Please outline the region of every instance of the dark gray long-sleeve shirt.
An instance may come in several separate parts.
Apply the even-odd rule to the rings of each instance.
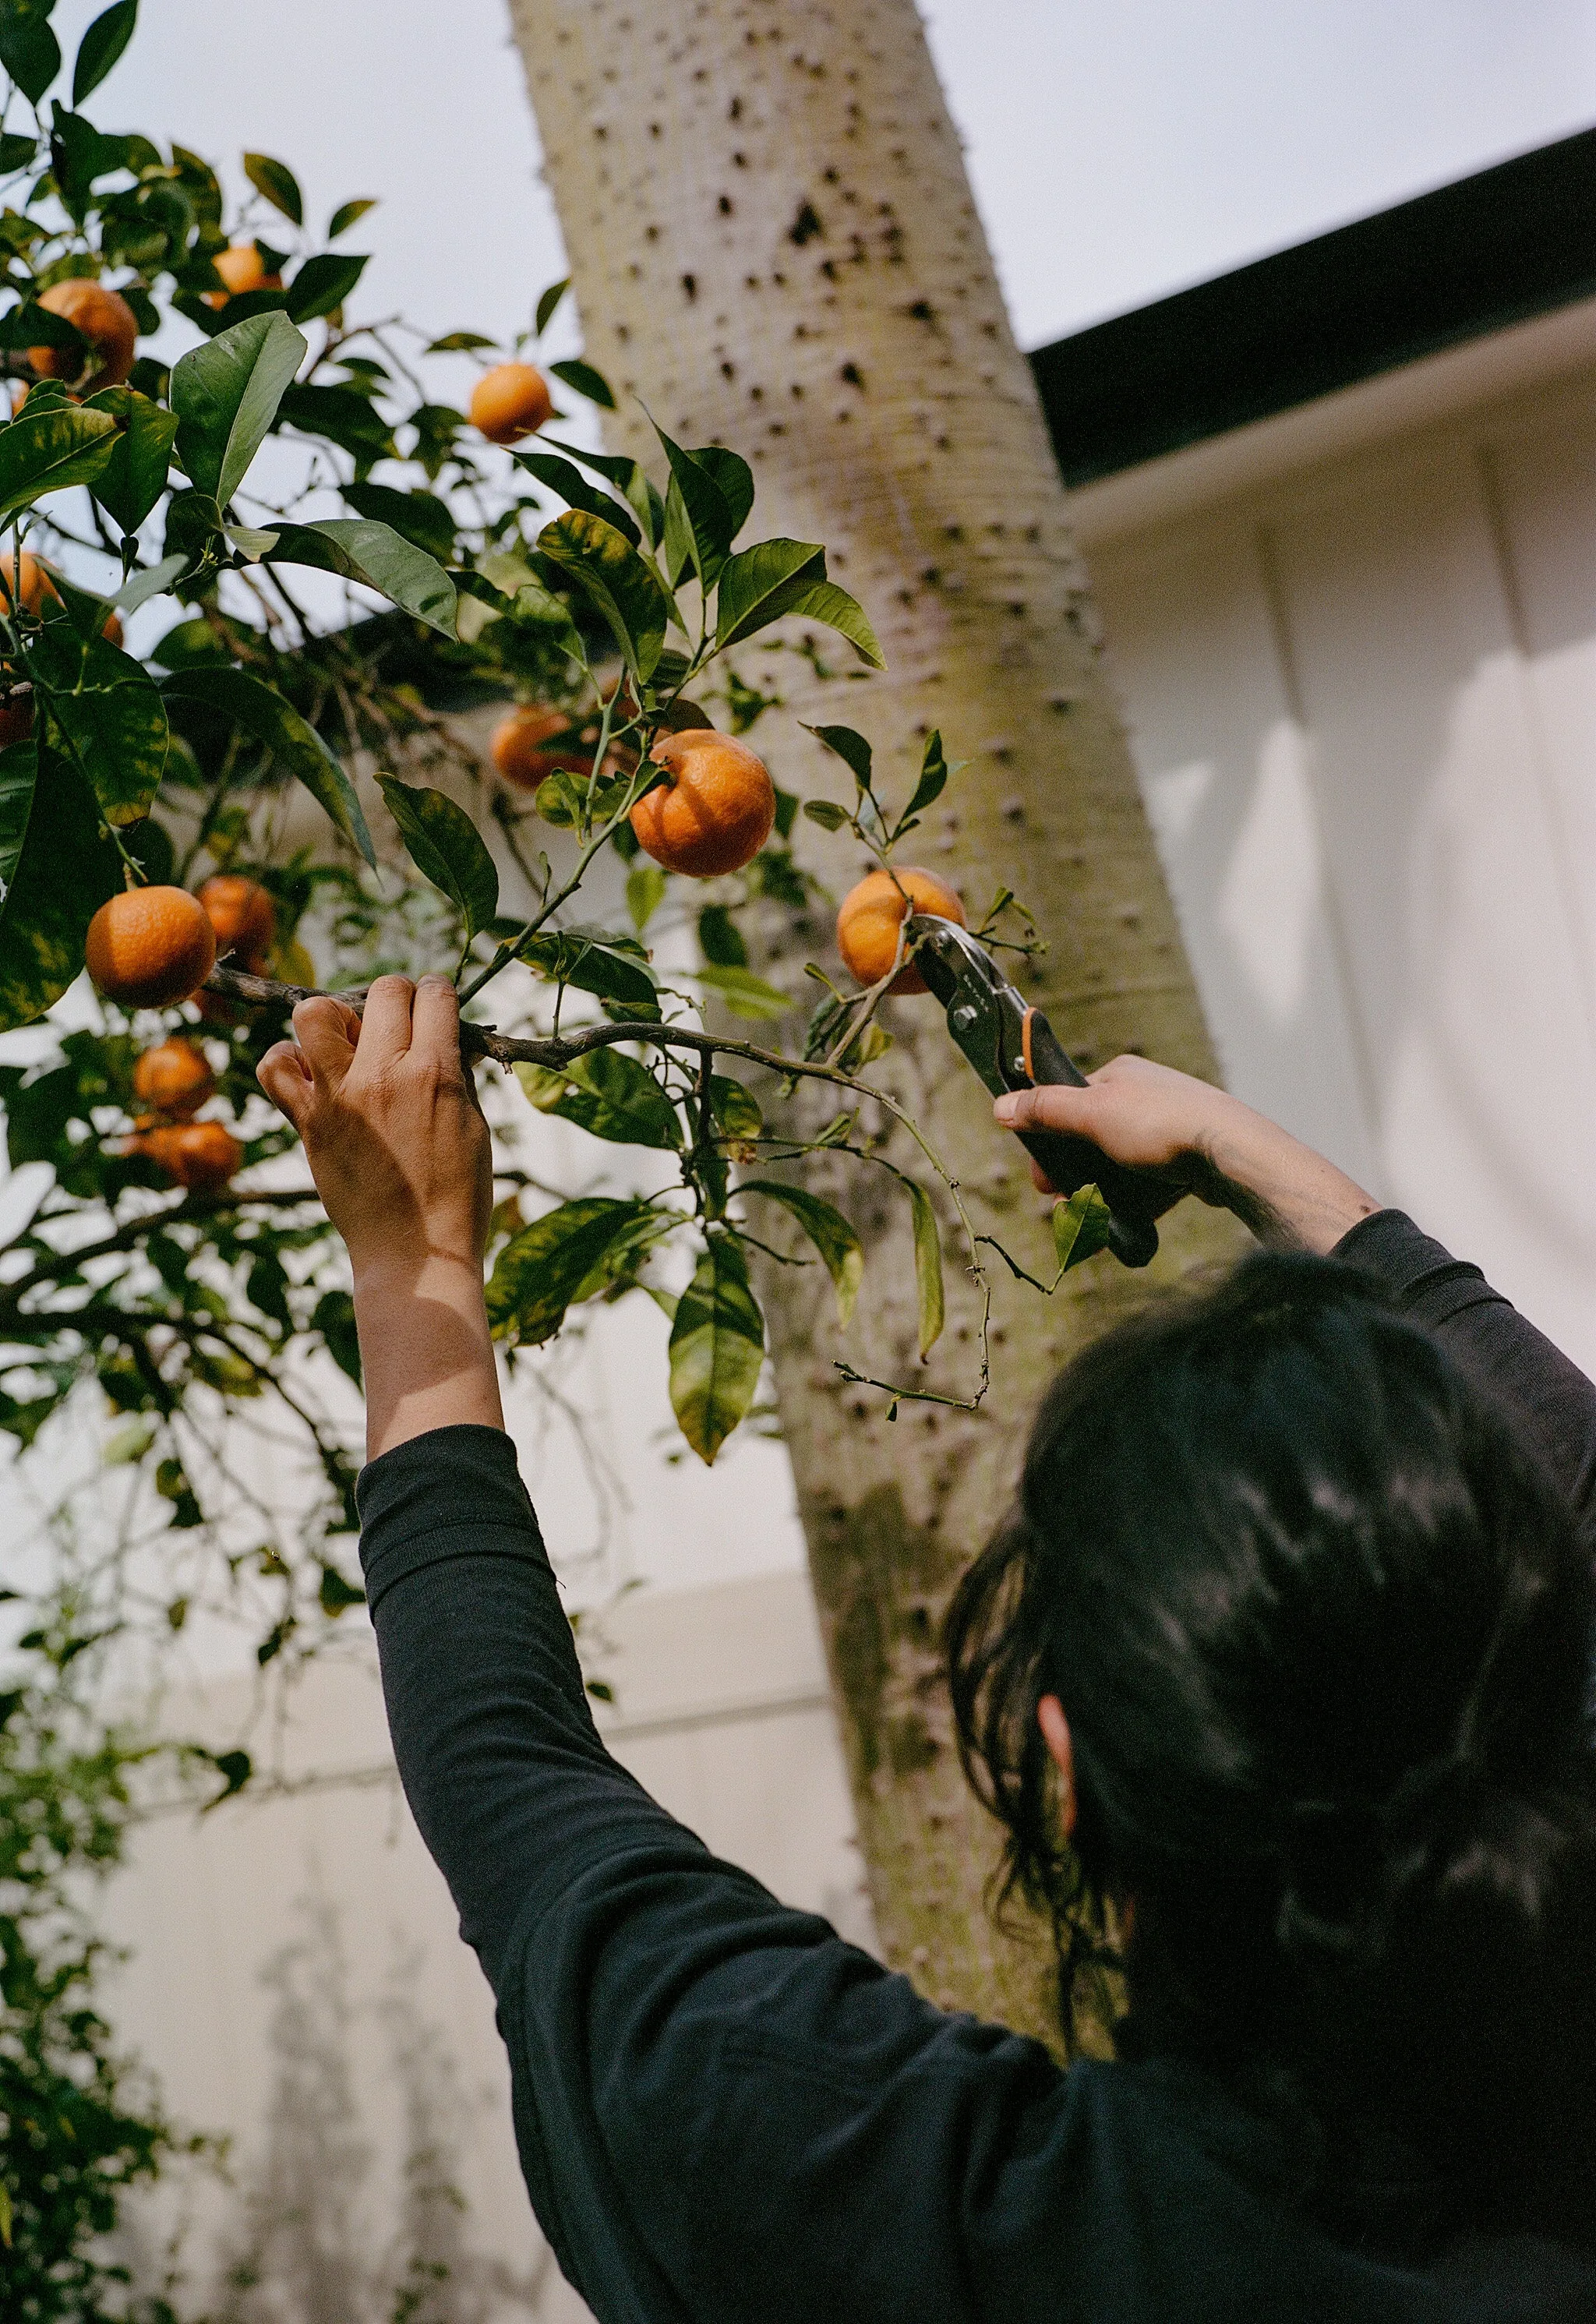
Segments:
[[[1193,2068],[1166,2058],[1058,2067],[1033,2040],[938,2010],[813,1915],[787,1909],[743,1871],[716,1859],[607,1755],[592,1722],[566,1617],[507,1436],[458,1426],[412,1440],[369,1465],[361,1480],[362,1549],[394,1746],[409,1801],[494,1992],[512,2067],[516,2136],[533,2204],[564,2272],[606,2324],[1404,2324],[1596,2319],[1596,2266],[1528,2238],[1470,2246],[1424,2270],[1377,2260],[1333,2244],[1293,2210],[1275,2135]],[[1338,1254],[1379,1276],[1509,1407],[1591,1531],[1596,1491],[1596,1390],[1503,1299],[1398,1213],[1380,1213],[1352,1231]]]

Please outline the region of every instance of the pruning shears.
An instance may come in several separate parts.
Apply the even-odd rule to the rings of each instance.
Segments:
[[[1065,1050],[1044,1016],[1005,978],[986,949],[962,927],[936,916],[911,914],[906,934],[913,941],[915,963],[929,991],[944,1006],[952,1037],[988,1089],[995,1095],[1046,1084],[1085,1085],[1086,1079]],[[1023,1144],[1061,1195],[1094,1183],[1112,1217],[1106,1245],[1128,1267],[1146,1266],[1158,1250],[1158,1191],[1131,1171],[1113,1162],[1088,1139],[1061,1132],[1028,1130],[1018,1133]]]

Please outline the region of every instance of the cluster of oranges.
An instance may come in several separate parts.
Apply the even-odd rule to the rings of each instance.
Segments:
[[[641,847],[667,871],[692,877],[718,877],[743,870],[767,841],[775,820],[776,791],[765,765],[745,743],[705,726],[659,734],[650,746],[650,761],[663,770],[667,779],[644,795],[631,812],[632,829]],[[837,943],[848,971],[864,987],[877,982],[890,972],[898,954],[899,927],[909,909],[964,923],[964,907],[955,891],[934,873],[916,866],[868,873],[845,897],[837,918]],[[587,773],[592,753],[577,747],[585,737],[571,713],[547,705],[528,703],[509,713],[493,735],[492,757],[502,779],[519,788],[534,789],[556,772]],[[903,967],[889,989],[894,995],[925,991],[925,982],[911,963]]]
[[[134,1076],[134,1096],[146,1111],[125,1144],[126,1152],[146,1156],[179,1184],[193,1191],[216,1192],[226,1185],[243,1162],[243,1146],[221,1121],[192,1119],[215,1091],[215,1079],[206,1056],[192,1041],[175,1038],[142,1053],[136,1063]]]
[[[90,923],[85,951],[88,973],[103,993],[127,1007],[165,1007],[196,996],[221,951],[249,973],[263,973],[275,937],[275,911],[269,892],[258,882],[242,874],[226,873],[206,881],[196,894],[176,886],[146,886],[130,890],[102,906]],[[242,1163],[243,1146],[221,1122],[192,1119],[214,1092],[214,1077],[201,1051],[189,1041],[177,1038],[143,1053],[134,1069],[134,1095],[150,1111],[140,1119],[125,1149],[154,1160],[175,1181],[192,1189],[213,1191],[226,1185]]]

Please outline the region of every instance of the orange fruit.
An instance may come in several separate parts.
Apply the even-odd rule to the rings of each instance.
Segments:
[[[918,867],[895,866],[890,872],[882,868],[872,872],[850,890],[838,911],[836,932],[838,948],[850,973],[862,986],[872,986],[889,972],[896,955],[899,926],[910,908],[965,926],[965,912],[956,893],[934,873]],[[918,969],[910,962],[894,980],[888,991],[897,996],[927,990]]]
[[[135,1062],[133,1079],[134,1094],[143,1104],[167,1115],[186,1116],[197,1111],[214,1092],[215,1079],[208,1061],[192,1042],[175,1038],[144,1051]]]
[[[33,729],[33,703],[31,690],[24,688],[0,695],[0,751],[28,739]]]
[[[545,704],[519,705],[499,723],[490,745],[494,765],[503,779],[520,788],[534,789],[551,774],[562,770],[586,774],[590,770],[592,755],[571,746],[554,752],[542,747],[553,735],[564,733],[574,726],[574,715]]]
[[[761,760],[742,742],[715,731],[695,728],[657,735],[650,750],[651,762],[666,770],[668,780],[639,799],[629,818],[639,844],[665,869],[700,878],[739,871],[761,850],[773,825],[776,808],[775,788]]]
[[[87,358],[79,350],[45,346],[31,347],[27,356],[36,375],[78,383],[80,373],[97,360],[97,366],[82,384],[86,393],[125,381],[132,368],[138,327],[133,309],[120,294],[92,280],[76,278],[56,282],[39,296],[37,305],[73,324],[88,342],[91,353]]]
[[[86,964],[96,985],[106,997],[131,1007],[162,1007],[186,1000],[201,985],[216,963],[216,936],[200,900],[176,886],[143,886],[115,896],[98,909],[90,922],[86,943]]]
[[[492,442],[505,447],[538,431],[553,414],[552,401],[544,377],[534,366],[520,362],[497,365],[481,376],[471,394],[468,417],[483,436]]]
[[[24,549],[21,556],[19,583],[15,577],[19,569],[12,551],[0,552],[0,611],[10,616],[19,606],[30,613],[39,614],[46,599],[59,596],[49,567]]]
[[[211,923],[218,952],[235,954],[237,964],[253,973],[258,973],[276,938],[275,909],[270,893],[254,880],[240,874],[219,874],[207,880],[198,890],[198,898]]]
[[[160,1125],[139,1130],[125,1141],[125,1152],[146,1155],[180,1184],[193,1191],[217,1191],[227,1183],[242,1164],[244,1153],[240,1141],[219,1122],[209,1120]]]
[[[233,296],[261,290],[280,290],[283,287],[281,275],[267,271],[255,243],[252,242],[229,247],[214,255],[212,263],[226,288],[220,291],[210,291],[201,294],[205,304],[216,309],[223,309]]]
[[[120,648],[124,642],[125,630],[118,610],[114,608],[109,611],[100,634],[115,647]]]

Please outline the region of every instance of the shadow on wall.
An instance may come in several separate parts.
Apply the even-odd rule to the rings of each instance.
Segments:
[[[411,2000],[420,1959],[398,1956],[381,1997],[355,2002],[338,1914],[324,1895],[297,1901],[300,1932],[261,1972],[275,1998],[270,2038],[274,2076],[258,2160],[226,2172],[219,2255],[201,2312],[208,2324],[504,2324],[546,2315],[545,2295],[557,2288],[570,2301],[548,2248],[533,2249],[524,2273],[472,2247],[469,2204],[459,2181],[478,2106],[462,2088],[443,2033],[420,2015]],[[356,2035],[375,2022],[388,2069],[379,2082],[362,2078],[355,2055]],[[383,2149],[401,2157],[397,2183],[389,2185]],[[375,2122],[363,2105],[395,2108],[386,2123]]]

